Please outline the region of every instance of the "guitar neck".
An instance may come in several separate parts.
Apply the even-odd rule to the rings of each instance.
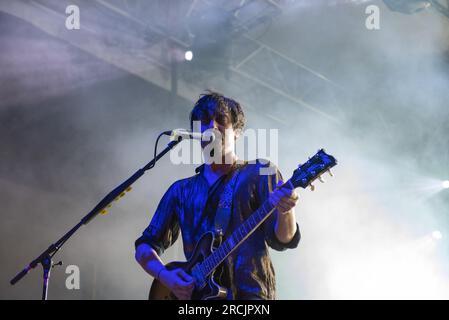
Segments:
[[[265,221],[274,210],[274,207],[267,199],[259,209],[258,209],[241,225],[211,254],[198,265],[198,271],[204,278],[208,275],[228,256]],[[293,175],[284,186],[291,189],[299,187],[305,188],[310,185],[313,192],[314,188],[312,182],[316,179],[320,179],[321,182],[325,182],[321,179],[321,175],[327,170],[331,176],[330,168],[336,165],[338,161],[332,156],[325,153],[324,149],[321,149],[305,163],[299,166],[293,173]]]
[[[201,263],[201,268],[205,277],[216,268],[228,256],[243,242],[268,218],[275,208],[267,199],[261,207],[251,214],[249,218],[236,229],[218,248]]]

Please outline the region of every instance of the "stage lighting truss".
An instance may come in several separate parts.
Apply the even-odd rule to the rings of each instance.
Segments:
[[[153,1],[139,0],[97,0],[89,2],[73,0],[72,4],[80,6],[81,13],[81,28],[78,33],[60,30],[58,21],[64,19],[65,3],[58,0],[36,0],[32,2],[16,1],[3,5],[0,1],[0,9],[26,20],[44,31],[136,76],[192,101],[206,88],[226,86],[227,94],[240,97],[249,112],[256,110],[259,105],[269,105],[273,111],[263,115],[284,125],[295,123],[295,119],[284,114],[297,114],[298,109],[306,110],[333,120],[344,117],[343,112],[335,101],[344,95],[340,87],[312,68],[290,58],[258,39],[287,6],[284,0],[243,1],[239,0],[183,0],[175,1],[157,0]],[[203,33],[204,25],[195,26],[195,19],[208,19],[207,12],[224,13],[219,18],[228,17],[222,22],[226,28],[216,24],[214,30],[222,35],[217,40]],[[217,66],[222,69],[201,68],[202,57],[209,58],[207,44],[219,40],[228,46],[222,46]],[[184,53],[190,49],[193,53],[193,59],[186,62]],[[194,46],[206,47],[206,54]],[[277,110],[277,105],[283,105],[283,111]]]
[[[428,9],[434,9],[445,16],[449,18],[449,0],[383,0],[387,7],[391,10],[396,12],[400,12],[406,14],[412,14]]]

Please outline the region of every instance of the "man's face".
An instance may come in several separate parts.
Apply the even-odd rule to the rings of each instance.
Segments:
[[[201,132],[203,133],[207,130],[213,130],[215,137],[214,144],[215,142],[215,148],[220,148],[222,156],[229,154],[233,152],[235,148],[235,141],[239,134],[233,129],[232,124],[228,116],[224,115],[220,115],[210,119],[205,119],[201,121]],[[201,141],[201,146],[203,150],[212,141]]]

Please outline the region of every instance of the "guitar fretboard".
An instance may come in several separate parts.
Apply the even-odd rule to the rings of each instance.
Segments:
[[[203,277],[204,278],[210,273],[249,236],[256,230],[258,226],[264,222],[270,215],[273,212],[274,208],[267,199],[261,207],[251,214],[249,218],[236,229],[220,246],[199,265],[199,269]]]

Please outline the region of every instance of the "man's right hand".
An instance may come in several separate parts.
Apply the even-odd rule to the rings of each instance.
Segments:
[[[179,269],[170,270],[164,269],[160,272],[159,279],[178,299],[183,300],[190,300],[194,287],[194,279],[183,270],[178,268]]]

